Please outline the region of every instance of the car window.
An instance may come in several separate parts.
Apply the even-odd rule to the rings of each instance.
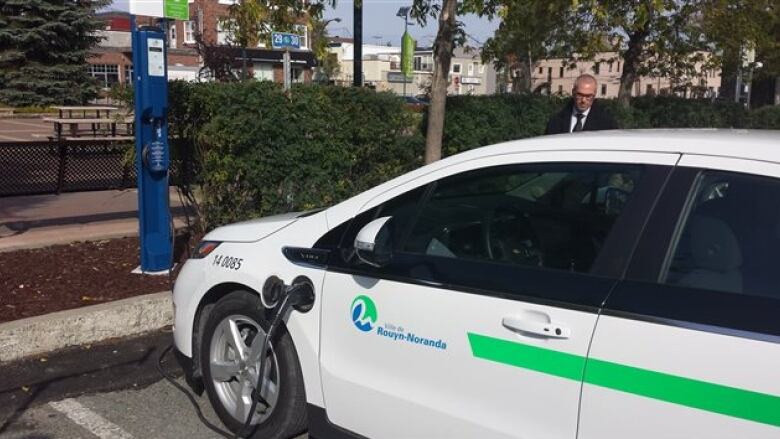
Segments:
[[[777,202],[780,198],[780,180],[733,173],[709,172],[700,178],[689,212],[681,226],[666,269],[661,281],[671,285],[761,296],[780,298],[780,270],[777,261],[777,252],[780,247],[780,207]]]
[[[403,247],[403,251],[439,257],[471,259],[588,273],[615,221],[623,210],[641,175],[641,165],[560,164],[507,166],[465,173],[439,182],[423,206]]]

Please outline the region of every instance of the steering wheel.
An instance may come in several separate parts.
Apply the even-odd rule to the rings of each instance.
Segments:
[[[543,266],[543,258],[539,246],[539,241],[527,216],[516,213],[510,213],[503,215],[497,215],[491,211],[484,218],[483,227],[484,241],[490,260],[528,266]]]

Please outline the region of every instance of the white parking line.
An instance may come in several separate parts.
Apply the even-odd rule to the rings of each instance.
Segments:
[[[108,421],[96,413],[88,409],[74,399],[69,398],[61,401],[48,403],[51,407],[67,416],[70,420],[84,428],[96,436],[102,439],[133,439],[132,435],[128,433],[118,426]]]

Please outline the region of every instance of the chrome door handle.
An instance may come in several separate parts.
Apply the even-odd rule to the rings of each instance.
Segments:
[[[552,338],[556,338],[565,339],[571,336],[571,329],[555,322],[545,322],[537,321],[511,316],[507,316],[502,319],[502,325],[507,328],[514,331]]]

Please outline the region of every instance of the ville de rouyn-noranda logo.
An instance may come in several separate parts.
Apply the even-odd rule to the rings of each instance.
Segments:
[[[351,307],[351,318],[354,324],[360,331],[368,333],[375,329],[374,334],[387,339],[397,342],[406,343],[444,350],[447,350],[447,343],[440,339],[424,337],[404,329],[401,325],[385,322],[381,326],[377,322],[377,309],[373,300],[369,297],[365,295],[359,295],[353,301]]]
[[[362,294],[354,299],[351,306],[351,311],[352,321],[358,329],[364,332],[368,332],[372,330],[377,320],[377,312],[376,307],[372,299]]]

